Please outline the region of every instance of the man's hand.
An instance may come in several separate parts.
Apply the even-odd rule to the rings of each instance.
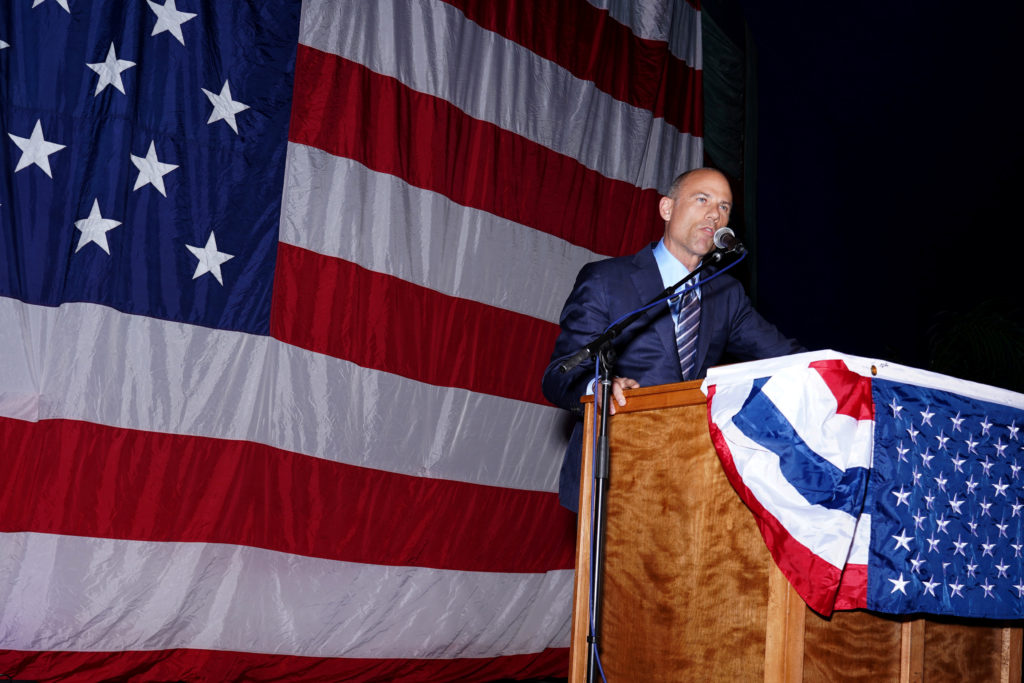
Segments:
[[[613,416],[616,412],[616,403],[620,406],[625,406],[626,400],[623,391],[625,389],[634,389],[640,386],[638,382],[630,378],[622,377],[617,377],[612,380],[611,391],[613,400],[609,407],[609,413]],[[601,393],[599,389],[595,397],[596,407],[600,409]]]

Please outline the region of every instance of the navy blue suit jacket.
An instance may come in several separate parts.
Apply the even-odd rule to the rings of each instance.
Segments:
[[[543,394],[554,404],[573,412],[578,417],[560,471],[559,493],[561,505],[576,511],[578,504],[582,434],[582,410],[579,402],[594,374],[593,362],[585,363],[566,374],[557,369],[561,362],[598,336],[613,322],[650,301],[664,289],[651,244],[636,254],[587,264],[580,272],[560,316],[561,331],[542,381]],[[701,273],[701,318],[696,349],[697,377],[701,377],[727,353],[744,360],[781,356],[805,350],[796,341],[786,338],[754,310],[740,283],[725,273],[709,281],[711,268]],[[617,357],[614,375],[635,379],[643,387],[682,381],[672,320],[667,304],[654,307],[614,341]]]

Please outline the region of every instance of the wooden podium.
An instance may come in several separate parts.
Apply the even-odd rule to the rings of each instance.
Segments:
[[[728,483],[708,435],[706,403],[698,381],[627,391],[628,403],[610,419],[611,458],[600,656],[608,683],[688,681],[957,681],[1021,681],[1021,624],[929,618],[895,618],[862,611],[840,612],[825,620],[807,607],[774,565],[750,513]],[[570,673],[572,683],[585,681],[590,556],[591,454],[585,439],[577,549]],[[585,434],[590,434],[594,414],[592,401],[586,408]]]

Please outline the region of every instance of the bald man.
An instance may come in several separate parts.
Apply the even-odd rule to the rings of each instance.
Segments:
[[[676,178],[667,194],[659,199],[659,214],[666,224],[663,238],[635,254],[591,263],[582,268],[560,316],[561,330],[542,381],[543,394],[556,405],[572,412],[577,418],[560,472],[559,498],[562,505],[574,511],[578,508],[582,431],[582,411],[579,400],[588,391],[594,368],[589,362],[563,374],[557,366],[607,329],[614,321],[639,308],[698,267],[703,257],[714,249],[713,236],[717,229],[728,225],[732,206],[732,193],[728,180],[717,170],[705,168],[689,171]],[[617,357],[610,410],[626,404],[623,390],[700,378],[727,353],[743,361],[785,355],[805,350],[795,341],[784,336],[753,309],[740,283],[725,273],[711,281],[712,268],[702,271],[694,302],[655,306],[614,341]]]

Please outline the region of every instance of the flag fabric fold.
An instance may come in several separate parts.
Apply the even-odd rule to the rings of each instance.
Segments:
[[[754,515],[773,559],[808,605],[825,616],[837,609],[865,608],[892,614],[920,613],[1001,619],[1024,618],[1024,441],[1019,431],[1024,424],[1024,395],[894,364],[825,351],[713,369],[705,382],[711,435],[728,478]]]

